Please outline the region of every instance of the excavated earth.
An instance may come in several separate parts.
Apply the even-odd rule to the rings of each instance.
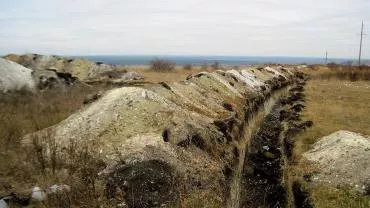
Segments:
[[[17,63],[35,71],[35,76],[39,77],[40,75],[47,76],[54,73],[53,72],[70,74],[80,80],[84,81],[90,78],[95,77],[101,73],[114,70],[114,66],[109,65],[99,62],[93,62],[88,60],[77,58],[70,58],[70,59],[63,57],[52,55],[26,54],[22,55],[10,54],[4,57],[4,58]]]
[[[241,70],[218,71],[211,73],[204,72],[188,77],[184,82],[162,83],[145,88],[133,87],[123,87],[108,91],[103,96],[56,125],[24,137],[22,142],[26,146],[32,146],[35,141],[46,148],[53,147],[59,156],[63,157],[72,146],[76,151],[88,148],[92,157],[105,163],[105,169],[101,170],[100,175],[106,182],[107,197],[111,198],[121,193],[128,207],[157,207],[180,206],[180,198],[196,195],[200,191],[208,194],[208,198],[221,199],[222,207],[225,207],[230,196],[230,183],[233,179],[235,168],[240,162],[247,141],[243,140],[243,135],[248,127],[248,121],[269,96],[279,89],[298,83],[303,79],[303,75],[293,68],[273,67],[264,68],[248,68]],[[248,205],[253,200],[263,201],[262,194],[267,193],[267,204],[272,205],[285,203],[280,197],[285,195],[285,188],[281,184],[281,162],[288,151],[292,136],[309,124],[302,122],[290,122],[297,118],[297,105],[302,101],[301,84],[289,91],[287,97],[278,101],[271,112],[264,120],[260,129],[251,139],[246,156],[243,180],[245,184],[246,196],[255,193],[252,197],[241,197],[241,204]],[[256,202],[247,207],[258,207]],[[203,199],[198,203],[207,203]],[[282,126],[283,121],[288,124]]]
[[[312,149],[303,154],[304,157],[316,164],[320,171],[310,178],[314,183],[323,183],[330,186],[337,187],[350,187],[369,195],[370,185],[370,136],[365,136],[352,132],[341,130],[324,137],[314,144]]]

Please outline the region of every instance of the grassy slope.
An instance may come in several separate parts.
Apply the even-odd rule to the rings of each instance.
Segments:
[[[322,137],[339,130],[346,130],[360,133],[370,135],[370,82],[360,81],[354,82],[332,79],[330,80],[313,80],[309,81],[306,87],[306,108],[303,113],[305,119],[309,119],[314,122],[314,126],[298,137],[296,141],[295,156],[298,162],[301,154],[309,149],[312,144]],[[335,208],[346,207],[370,207],[370,196],[364,197],[357,193],[347,190],[338,189],[322,186],[317,186],[309,190],[316,207]],[[315,169],[312,166],[301,159],[300,167],[297,174],[302,175]]]

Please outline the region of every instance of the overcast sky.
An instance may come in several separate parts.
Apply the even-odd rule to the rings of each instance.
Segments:
[[[15,53],[36,53],[66,55],[119,54],[170,54],[231,55],[296,56],[323,57],[326,49],[331,57],[353,58],[357,56],[359,47],[359,35],[362,19],[365,23],[365,32],[370,33],[370,0],[211,0],[29,0],[0,0],[0,54]],[[365,36],[363,57],[370,58],[370,36]]]

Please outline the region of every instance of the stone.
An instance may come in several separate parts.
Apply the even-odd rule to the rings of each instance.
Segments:
[[[43,190],[39,187],[34,187],[32,190],[31,198],[36,201],[43,201],[45,200],[47,196],[44,190]]]

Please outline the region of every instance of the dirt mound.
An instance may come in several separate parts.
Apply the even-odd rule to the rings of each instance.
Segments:
[[[34,70],[37,72],[48,73],[44,70],[51,70],[55,71],[59,73],[68,73],[77,78],[81,80],[85,80],[97,76],[102,73],[114,70],[114,66],[109,65],[99,62],[95,62],[83,59],[77,58],[68,58],[59,56],[51,55],[47,55],[31,54],[19,55],[11,54],[4,57],[6,59],[11,60],[26,67]]]
[[[326,183],[336,186],[342,187],[349,186],[361,191],[367,190],[370,183],[370,138],[359,134],[347,131],[338,131],[325,137],[324,137],[314,144],[311,150],[303,154],[307,159],[316,163],[321,170],[319,174],[315,175],[313,179],[315,181]]]
[[[34,90],[35,88],[35,83],[32,77],[32,70],[24,67],[23,66],[11,61],[0,58],[0,91],[6,92],[12,90],[18,90],[23,89]]]
[[[110,187],[119,187],[129,192],[133,190],[141,190],[141,199],[136,191],[133,196],[125,196],[126,202],[130,204],[137,204],[137,199],[143,202],[143,207],[159,206],[163,203],[171,202],[173,198],[177,198],[178,194],[166,194],[161,191],[174,184],[180,184],[178,190],[168,190],[174,193],[179,192],[191,195],[193,190],[208,192],[214,197],[225,196],[228,189],[226,185],[232,167],[238,160],[238,148],[240,136],[244,130],[246,121],[272,90],[287,85],[297,78],[293,74],[283,70],[274,69],[288,78],[283,80],[277,75],[263,69],[248,68],[240,72],[233,70],[224,72],[220,71],[209,73],[204,72],[188,77],[185,81],[173,83],[162,83],[144,88],[134,87],[123,87],[109,91],[82,109],[56,125],[25,137],[24,144],[32,145],[37,137],[41,145],[53,144],[57,145],[56,151],[62,155],[65,150],[72,146],[78,149],[88,146],[92,156],[103,161],[107,167],[101,171],[101,175],[111,182]],[[162,179],[147,176],[156,172],[170,177]],[[135,171],[146,167],[150,168],[142,173]],[[112,197],[116,188],[112,188]]]

